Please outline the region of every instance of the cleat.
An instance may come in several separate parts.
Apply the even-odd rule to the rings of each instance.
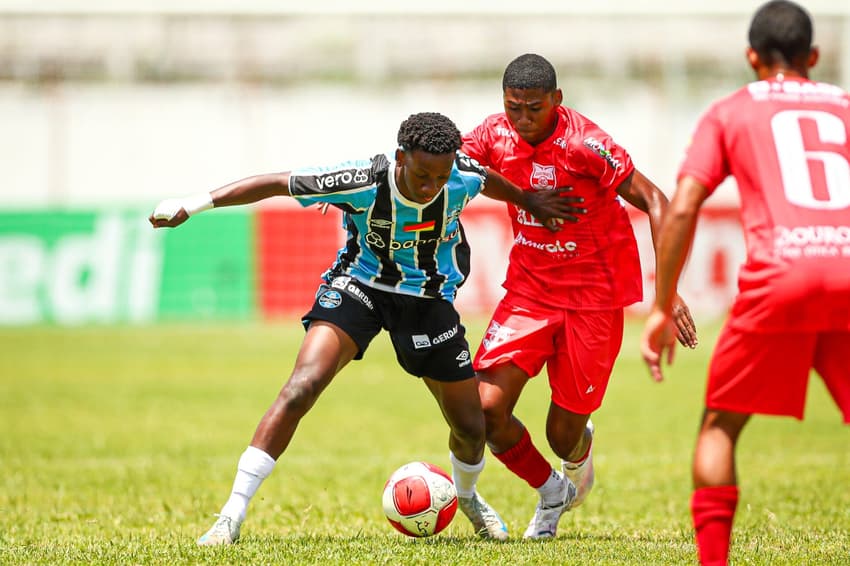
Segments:
[[[196,541],[198,546],[210,546],[227,545],[235,543],[239,539],[241,523],[225,515],[217,515],[218,518],[212,527]]]
[[[565,476],[571,480],[577,489],[577,494],[570,507],[571,510],[581,505],[591,490],[594,484],[594,471],[592,457],[592,444],[586,460],[579,465],[566,461],[562,461],[562,468]],[[586,429],[589,433],[592,440],[595,428],[592,422],[588,419]]]
[[[524,538],[529,539],[547,539],[556,537],[558,523],[563,513],[570,509],[577,492],[575,485],[567,478],[559,472],[554,472],[563,480],[564,486],[563,492],[564,496],[562,502],[556,505],[550,506],[546,506],[541,499],[537,506],[534,514],[524,534]]]
[[[507,527],[505,523],[499,515],[478,493],[474,493],[472,497],[458,497],[458,505],[461,510],[472,523],[477,535],[481,538],[503,541],[507,539],[508,535]]]

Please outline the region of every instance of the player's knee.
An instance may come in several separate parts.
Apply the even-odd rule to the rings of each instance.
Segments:
[[[470,446],[474,446],[482,449],[485,441],[485,421],[481,418],[476,418],[470,414],[469,417],[458,420],[451,425],[453,434],[464,444]]]
[[[299,417],[304,415],[313,405],[317,399],[321,391],[319,384],[319,380],[311,378],[308,374],[303,374],[293,373],[289,380],[280,392],[277,401],[285,413]]]
[[[581,451],[581,445],[583,438],[583,429],[575,431],[566,428],[562,428],[555,431],[551,430],[547,431],[547,439],[550,447],[555,454],[560,458],[564,460],[571,460],[575,458],[574,454]]]
[[[487,438],[489,440],[496,438],[505,430],[510,422],[510,415],[498,408],[494,407],[485,408],[481,407],[484,409],[484,420]]]

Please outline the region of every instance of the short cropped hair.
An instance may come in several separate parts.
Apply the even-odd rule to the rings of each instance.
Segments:
[[[750,46],[767,65],[792,64],[800,58],[808,56],[811,50],[813,33],[813,26],[811,18],[806,10],[797,4],[787,0],[772,0],[763,5],[757,10],[752,19],[748,37]]]
[[[547,59],[537,54],[525,54],[518,57],[509,63],[505,70],[502,83],[503,91],[510,88],[523,90],[534,89],[541,89],[546,92],[557,90],[557,81],[555,69]]]
[[[454,153],[462,147],[462,140],[460,132],[452,120],[441,114],[434,112],[424,112],[411,115],[401,123],[398,133],[397,140],[400,147],[406,151],[420,150],[435,155]]]

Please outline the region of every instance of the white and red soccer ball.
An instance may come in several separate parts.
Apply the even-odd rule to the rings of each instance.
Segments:
[[[393,473],[385,484],[382,501],[385,515],[394,528],[405,535],[413,537],[427,537],[439,533],[451,522],[457,510],[458,503],[456,490],[452,479],[445,471],[434,465],[424,462],[411,462],[399,468]]]

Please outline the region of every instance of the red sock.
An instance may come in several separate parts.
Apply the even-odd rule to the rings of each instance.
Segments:
[[[505,465],[513,473],[523,479],[532,487],[536,489],[543,485],[550,476],[552,469],[550,464],[535,447],[531,440],[530,435],[526,429],[518,443],[506,451],[492,454]]]
[[[691,501],[691,511],[696,534],[696,540],[699,553],[700,563],[704,566],[725,566],[727,563],[732,526],[739,495],[738,486],[727,486],[707,487],[696,489],[693,493]]]

